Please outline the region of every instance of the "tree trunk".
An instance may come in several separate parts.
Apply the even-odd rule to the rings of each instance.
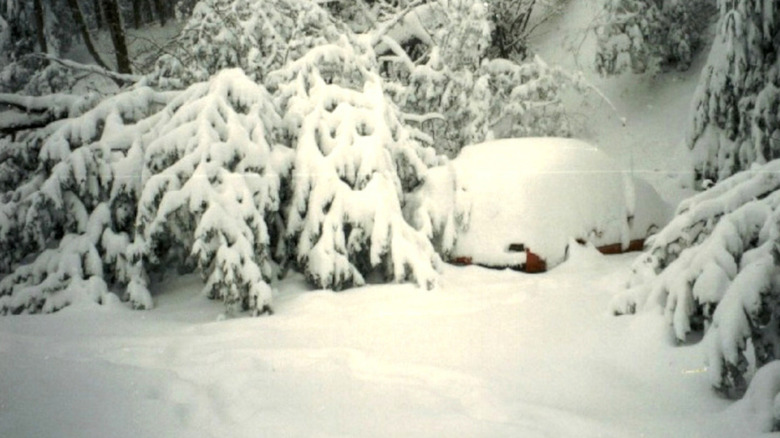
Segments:
[[[102,9],[100,4],[100,0],[92,0],[93,6],[93,12],[95,16],[95,20],[97,28],[100,29],[104,28],[105,24],[103,17]]]
[[[80,33],[86,47],[89,53],[100,67],[107,69],[109,69],[97,52],[94,45],[86,23],[83,15],[77,0],[67,0],[68,5],[72,15],[72,17]]]
[[[103,9],[110,34],[116,55],[117,67],[118,72],[126,74],[131,74],[132,70],[125,37],[125,30],[123,25],[117,0],[102,0]]]
[[[42,3],[42,0],[34,0],[34,10],[36,29],[36,35],[39,48],[40,52],[44,53],[48,53],[48,50],[45,33],[45,22],[44,11]]]
[[[145,13],[144,18],[144,22],[149,23],[150,23],[155,20],[154,12],[154,8],[151,2],[151,0],[142,0],[142,4],[143,8],[142,9]]]
[[[161,26],[165,26],[167,18],[166,11],[163,0],[152,0]]]
[[[142,0],[132,0],[133,23],[134,29],[139,29],[142,24]]]

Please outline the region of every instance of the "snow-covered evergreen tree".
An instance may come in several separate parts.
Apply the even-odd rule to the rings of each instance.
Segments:
[[[191,47],[202,45],[207,64],[194,64],[178,70],[166,58],[152,75],[142,78],[123,76],[119,82],[140,79],[145,86],[137,84],[107,98],[48,95],[40,98],[0,95],[4,103],[22,109],[12,115],[25,123],[0,126],[8,135],[0,136],[4,171],[0,245],[7,250],[0,264],[7,274],[0,285],[0,309],[6,313],[54,311],[83,296],[100,303],[110,299],[109,289],[125,289],[124,298],[137,308],[149,308],[153,305],[149,290],[156,273],[176,265],[201,271],[208,296],[223,300],[229,311],[269,312],[272,294],[269,284],[290,260],[316,285],[337,289],[362,284],[375,274],[394,281],[414,280],[427,287],[434,285],[439,258],[425,234],[408,224],[402,213],[408,193],[421,183],[429,165],[440,163],[433,150],[420,145],[385,92],[370,34],[359,36],[332,20],[318,5],[300,0],[277,0],[267,10],[248,0],[203,0],[195,10],[223,7],[230,18],[226,29],[207,23]],[[240,48],[258,42],[257,37],[269,38],[263,70],[248,62],[249,73],[222,68],[247,62]],[[221,49],[218,43],[235,41],[211,37],[235,28],[247,38]],[[210,79],[177,91],[160,92],[148,87],[174,88],[202,77]],[[274,94],[269,93],[259,81],[268,81]]]
[[[777,43],[779,37],[780,8],[775,2],[722,0],[716,40],[700,80],[694,106],[692,135],[688,144],[695,150],[697,177],[719,180],[714,186],[681,203],[672,222],[651,239],[649,249],[635,264],[631,287],[613,300],[612,307],[616,314],[633,313],[641,309],[662,307],[678,341],[685,342],[690,332],[703,332],[709,374],[714,388],[729,397],[740,397],[745,393],[750,378],[756,370],[780,358],[780,209],[780,162],[771,137],[779,134],[777,109],[780,98],[777,85],[780,60]]]
[[[292,196],[287,213],[286,239],[298,265],[310,281],[321,287],[337,289],[364,284],[371,273],[378,273],[387,280],[404,281],[412,279],[426,287],[433,287],[439,259],[426,237],[408,224],[401,213],[406,194],[420,183],[426,170],[426,162],[434,162],[433,152],[414,141],[400,120],[397,107],[385,96],[371,47],[345,35],[337,43],[314,48],[299,59],[271,75],[270,80],[282,108],[286,134],[296,153],[292,184]]]
[[[128,270],[125,253],[132,231],[132,224],[123,219],[125,210],[134,208],[114,190],[114,185],[128,170],[125,156],[134,137],[150,128],[148,117],[165,104],[169,96],[146,88],[139,88],[105,100],[82,114],[84,102],[80,99],[68,100],[71,118],[20,134],[15,141],[4,137],[4,169],[21,170],[15,181],[3,181],[4,191],[0,208],[0,246],[4,249],[0,265],[4,272],[13,271],[0,281],[0,313],[52,312],[81,298],[100,302],[110,298],[108,292],[109,284],[126,282]]]
[[[717,34],[694,98],[694,116],[687,143],[694,154],[696,175],[699,180],[718,180],[750,167],[752,163],[764,163],[780,156],[780,119],[777,112],[780,107],[780,51],[777,46],[780,39],[780,6],[774,1],[749,0],[737,2],[721,0]]]
[[[224,70],[207,82],[193,85],[176,98],[165,110],[161,119],[148,136],[149,144],[145,146],[144,173],[136,223],[136,244],[143,248],[144,263],[151,266],[165,266],[168,262],[183,263],[194,257],[205,282],[205,295],[223,300],[230,311],[249,310],[260,313],[269,311],[272,295],[268,284],[275,275],[272,250],[274,242],[273,229],[280,222],[281,188],[290,173],[292,152],[276,143],[273,133],[280,128],[280,118],[268,92],[238,70]],[[131,289],[135,294],[143,290],[144,277],[135,277]]]
[[[714,11],[714,0],[676,0],[668,1],[646,0],[607,0],[604,4],[604,18],[597,28],[597,49],[595,61],[597,71],[605,75],[631,71],[635,73],[656,72],[664,68],[673,67],[683,70],[688,68],[696,51],[704,45],[706,30]]]
[[[631,288],[615,297],[611,307],[616,314],[633,313],[641,309],[662,307],[678,340],[683,343],[692,331],[705,332],[710,375],[714,388],[731,397],[739,396],[746,390],[750,362],[758,367],[780,357],[780,326],[774,316],[779,310],[780,234],[780,161],[776,160],[754,170],[739,173],[718,183],[712,188],[681,203],[674,220],[653,237],[645,254],[635,262]]]

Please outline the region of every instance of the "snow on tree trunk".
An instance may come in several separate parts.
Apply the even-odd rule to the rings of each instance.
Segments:
[[[780,156],[780,119],[777,112],[780,105],[780,55],[777,44],[780,39],[780,7],[777,2],[761,0],[731,1],[719,0],[720,14],[717,34],[693,100],[693,119],[687,143],[694,154],[696,177],[701,180],[720,180],[749,167],[753,163],[761,164]]]
[[[740,397],[745,391],[752,364],[759,367],[780,357],[780,326],[777,314],[780,310],[780,283],[778,279],[780,260],[777,248],[780,240],[780,159],[755,169],[735,174],[703,192],[681,203],[674,219],[648,242],[649,248],[634,264],[630,288],[613,299],[611,306],[615,314],[633,313],[643,309],[663,308],[677,340],[684,343],[691,331],[704,332],[711,384],[719,391],[730,397]]]
[[[278,113],[264,87],[253,82],[239,70],[224,70],[208,82],[191,86],[166,108],[164,117],[154,129],[152,139],[145,150],[143,188],[139,203],[136,243],[143,248],[144,261],[149,267],[162,266],[172,258],[174,262],[194,258],[206,284],[204,291],[207,296],[224,301],[229,311],[250,310],[259,313],[270,311],[272,293],[268,283],[274,276],[269,225],[280,212],[280,188],[290,171],[292,154],[290,150],[274,143],[273,132],[281,125]],[[146,285],[140,270],[135,272],[131,293],[136,293]]]
[[[319,46],[285,68],[271,75],[270,80],[277,90],[284,113],[284,124],[296,154],[286,235],[299,266],[309,280],[319,287],[337,289],[364,284],[367,276],[376,270],[388,280],[403,281],[411,279],[429,288],[434,286],[439,259],[425,235],[412,228],[404,219],[401,209],[407,192],[420,184],[426,170],[426,161],[432,161],[433,153],[415,142],[398,119],[398,110],[384,94],[381,80],[375,71],[371,49],[344,37],[339,44]]]

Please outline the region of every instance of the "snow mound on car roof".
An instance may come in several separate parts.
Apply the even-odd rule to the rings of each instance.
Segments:
[[[599,246],[618,243],[625,248],[632,239],[644,238],[652,225],[660,226],[666,222],[669,209],[650,186],[622,169],[608,156],[592,145],[579,140],[555,138],[525,138],[493,141],[466,147],[451,163],[449,177],[455,180],[454,186],[467,219],[467,228],[459,233],[453,256],[470,257],[474,263],[496,266],[515,266],[524,262],[525,253],[509,250],[510,244],[521,244],[548,262],[548,268],[564,260],[569,239],[582,239]]]

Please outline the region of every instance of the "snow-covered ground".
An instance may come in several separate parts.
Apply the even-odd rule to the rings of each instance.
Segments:
[[[603,256],[590,249],[580,249],[565,264],[542,276],[472,267],[446,267],[440,289],[427,292],[408,285],[372,286],[340,293],[306,290],[299,278],[284,282],[274,317],[217,320],[224,307],[197,295],[198,279],[183,277],[161,286],[155,311],[143,312],[114,307],[73,306],[50,316],[19,316],[0,319],[0,437],[270,436],[275,437],[503,437],[723,437],[750,436],[742,428],[749,419],[712,394],[702,367],[702,352],[698,346],[675,348],[665,334],[669,327],[656,315],[615,318],[605,310],[615,288],[622,286],[632,255]]]

